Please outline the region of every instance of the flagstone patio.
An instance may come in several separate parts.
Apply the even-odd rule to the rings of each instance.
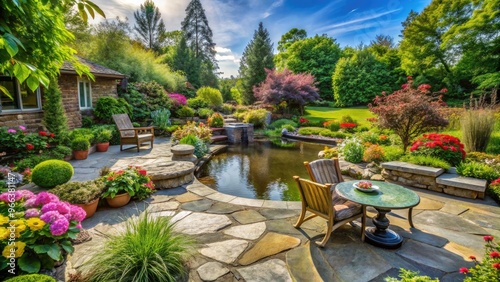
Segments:
[[[401,249],[387,250],[361,242],[359,222],[354,227],[348,224],[334,231],[325,249],[310,243],[323,237],[325,225],[324,219],[316,218],[303,224],[301,229],[296,229],[291,225],[297,220],[300,209],[300,202],[288,202],[246,199],[220,193],[195,180],[192,182],[172,189],[160,190],[144,202],[133,202],[119,209],[101,209],[91,218],[83,221],[83,227],[91,233],[92,240],[75,246],[75,252],[67,261],[66,274],[79,267],[108,235],[119,233],[126,219],[138,215],[146,209],[154,216],[171,216],[177,231],[193,237],[198,242],[188,262],[190,272],[185,281],[312,281],[381,281],[388,276],[397,277],[399,268],[421,271],[421,274],[439,278],[443,281],[462,281],[463,275],[458,272],[460,267],[469,267],[473,265],[468,258],[471,254],[482,259],[484,242],[482,236],[489,235],[500,237],[500,207],[490,199],[480,200],[470,200],[412,188],[421,198],[421,202],[414,210],[414,221],[416,228],[410,228],[406,218],[408,210],[396,210],[387,215],[391,222],[391,228],[405,238]],[[170,144],[167,140],[158,139],[153,149],[119,152],[118,146],[112,146],[109,152],[91,154],[87,160],[71,162],[76,170],[73,180],[81,181],[96,178],[101,167],[131,161],[137,164],[142,160],[158,158],[171,158]],[[369,209],[368,216],[375,216],[375,210]],[[367,226],[373,226],[370,219]]]

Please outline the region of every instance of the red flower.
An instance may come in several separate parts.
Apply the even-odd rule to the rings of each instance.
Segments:
[[[41,136],[47,136],[47,132],[43,131],[40,131],[39,134]]]
[[[28,143],[27,145],[26,143],[26,149],[29,150],[33,150],[34,149],[34,145]]]
[[[150,190],[154,190],[154,185],[153,181],[150,180],[148,183],[143,184],[143,186],[152,189]]]
[[[301,123],[305,123],[309,122],[309,120],[305,118],[301,117],[300,116],[299,123],[303,124]]]
[[[410,80],[412,79],[412,76],[407,76],[407,79]]]
[[[492,266],[493,268],[500,269],[500,263],[493,263]]]
[[[496,258],[500,257],[500,253],[499,253],[495,251],[492,252],[488,255],[492,258]]]
[[[408,88],[408,84],[404,84],[400,87],[403,89],[404,89]]]
[[[448,90],[447,88],[444,88],[440,90],[441,93],[445,93],[449,91]]]
[[[468,257],[472,260],[476,260],[476,257],[472,255]]]
[[[138,173],[145,176],[147,175],[147,171],[145,170],[138,170]]]
[[[55,137],[54,133],[50,133],[49,136],[50,138],[54,138]]]
[[[492,236],[484,236],[483,239],[487,242],[489,242],[493,240],[495,238]]]
[[[459,269],[459,272],[465,274],[467,274],[469,272],[468,268],[464,267],[463,267]]]
[[[340,126],[342,128],[353,128],[357,126],[357,124],[353,123],[341,123]]]

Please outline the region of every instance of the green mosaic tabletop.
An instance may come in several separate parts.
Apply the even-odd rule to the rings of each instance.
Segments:
[[[336,185],[335,189],[338,194],[343,197],[350,200],[363,205],[377,207],[375,208],[396,209],[401,209],[413,207],[419,204],[420,200],[419,196],[413,191],[396,184],[378,181],[369,181],[374,185],[379,187],[379,189],[372,192],[364,192],[360,191],[353,186],[353,184],[359,182],[359,179],[354,181],[342,182]]]

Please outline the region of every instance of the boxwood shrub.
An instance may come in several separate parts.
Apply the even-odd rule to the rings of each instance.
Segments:
[[[51,188],[65,183],[69,181],[74,174],[74,170],[71,164],[68,162],[60,160],[48,160],[42,162],[35,166],[32,172],[32,182],[41,187],[47,188]]]

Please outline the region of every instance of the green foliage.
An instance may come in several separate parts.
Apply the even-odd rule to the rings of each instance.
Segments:
[[[299,36],[300,40],[296,40],[290,45],[276,58],[280,61],[278,67],[282,68],[287,68],[296,73],[309,73],[315,78],[320,96],[323,100],[332,100],[332,74],[339,59],[341,54],[341,50],[338,43],[332,38],[325,35],[315,35],[314,37],[308,38],[302,38]]]
[[[494,129],[495,122],[495,118],[492,111],[488,110],[469,110],[463,114],[461,122],[462,132],[462,139],[464,143],[466,151],[485,152],[487,147]]]
[[[193,134],[189,134],[179,140],[179,144],[186,144],[191,145],[195,147],[194,155],[198,158],[201,158],[205,156],[209,151],[209,149],[206,143],[204,142],[199,138]]]
[[[179,118],[183,118],[192,117],[195,115],[195,110],[187,106],[182,106],[176,110],[176,114]]]
[[[170,116],[171,114],[169,110],[165,108],[164,108],[151,112],[151,116],[153,123],[153,125],[158,127],[163,130],[166,130],[171,124],[170,120]]]
[[[360,140],[355,137],[351,138],[348,138],[343,141],[339,146],[339,150],[340,154],[344,157],[345,160],[354,163],[359,163],[363,160],[364,148],[364,147],[360,141]]]
[[[375,97],[384,91],[392,92],[397,89],[396,83],[399,77],[392,74],[389,66],[378,59],[367,50],[360,50],[351,58],[341,58],[338,62],[332,77],[333,90],[336,103],[341,106],[364,105],[371,102]]]
[[[112,136],[109,142],[110,142],[110,145],[119,145],[120,143],[120,134],[116,124],[104,124],[100,125],[93,125],[91,129],[93,134],[96,133],[100,132],[102,130],[106,129],[111,131],[112,135]],[[76,129],[71,133],[73,133],[78,129]]]
[[[120,94],[132,107],[133,119],[136,121],[144,121],[148,119],[153,111],[165,108],[169,108],[171,105],[171,101],[164,89],[161,85],[154,81],[148,82],[143,81],[138,83],[128,85],[126,91]]]
[[[324,150],[322,151],[323,153],[323,158],[325,159],[338,158],[339,153],[338,152],[338,148],[335,147],[331,147],[325,146]]]
[[[57,146],[48,152],[50,156],[51,156],[55,159],[62,159],[67,156],[71,156],[72,152],[72,149],[66,146],[62,145],[59,145]]]
[[[490,181],[500,177],[500,173],[488,164],[476,162],[463,162],[459,164],[456,168],[459,175],[463,176],[476,178],[483,179]]]
[[[42,274],[30,274],[26,275],[21,275],[4,280],[6,282],[56,282],[56,280],[50,276]]]
[[[187,124],[180,128],[174,131],[172,135],[172,142],[179,140],[186,136],[190,134],[192,134],[196,136],[206,143],[208,144],[211,140],[212,132],[208,126],[202,124],[202,123],[198,124],[191,122],[188,121]]]
[[[311,121],[316,121],[321,120],[325,121],[332,120],[340,120],[342,116],[349,115],[358,121],[359,126],[365,125],[369,126],[370,122],[366,119],[374,117],[374,114],[366,107],[337,108],[324,107],[320,107],[306,106],[306,114],[303,116]],[[323,124],[320,125],[323,126]]]
[[[215,128],[219,128],[223,127],[224,124],[224,120],[221,114],[217,112],[217,113],[212,114],[208,120],[207,121],[209,126]]]
[[[33,168],[40,163],[49,160],[53,159],[53,157],[49,155],[43,154],[41,155],[31,155],[15,162],[15,170],[22,172],[24,171],[28,168]]]
[[[208,107],[208,105],[209,105],[207,101],[200,97],[195,97],[197,98],[191,98],[187,99],[187,106],[192,107],[190,108],[196,109]]]
[[[303,135],[319,135],[322,131],[326,130],[324,128],[316,127],[300,127],[298,130],[298,134]]]
[[[197,97],[207,102],[210,107],[218,107],[222,105],[223,103],[222,95],[219,90],[211,87],[206,86],[208,87],[202,87],[198,89],[196,93]]]
[[[500,154],[500,131],[497,131],[493,132],[490,138],[490,140],[486,149],[486,153],[487,152],[491,154]]]
[[[158,7],[155,6],[154,2],[150,0],[146,0],[144,3],[140,5],[140,9],[134,12],[134,17],[137,24],[134,29],[138,34],[143,44],[148,48],[157,51],[159,51],[163,42],[165,30],[165,24],[161,18],[161,14]]]
[[[267,128],[272,129],[279,129],[283,128],[283,125],[290,125],[295,128],[298,127],[298,124],[295,122],[291,120],[287,119],[278,119],[270,124]]]
[[[41,187],[46,188],[51,188],[65,183],[69,181],[74,174],[74,170],[71,164],[67,162],[60,160],[47,160],[36,165],[32,171],[32,182]]]
[[[201,118],[206,119],[211,116],[214,112],[212,109],[206,108],[199,108],[197,111],[198,116]]]
[[[92,118],[88,116],[82,116],[82,127],[85,128],[89,128],[93,126],[94,124],[94,122]]]
[[[404,154],[402,148],[395,146],[382,146],[382,147],[384,151],[385,158],[383,159],[386,161],[396,161],[400,159]]]
[[[382,147],[376,144],[371,145],[365,149],[363,156],[363,161],[366,162],[374,162],[379,163],[385,160],[385,155],[384,151]]]
[[[186,271],[184,264],[191,241],[184,235],[175,233],[168,217],[154,217],[145,212],[138,218],[129,219],[126,223],[124,232],[112,236],[101,246],[84,267],[84,272],[88,277],[87,281],[91,282],[104,281],[143,281],[172,282],[177,281]]]
[[[72,150],[77,151],[84,151],[89,149],[90,147],[90,143],[88,139],[84,137],[77,137],[71,141],[71,146]]]
[[[51,190],[51,194],[52,193],[59,197],[60,200],[74,204],[87,204],[95,200],[100,198],[105,188],[104,183],[99,179],[95,180],[82,182],[70,182],[57,186]]]
[[[243,120],[246,123],[250,123],[254,125],[254,128],[262,128],[266,126],[265,121],[266,123],[266,118],[269,113],[267,110],[263,109],[254,109],[256,110],[251,110],[247,112],[246,113]]]
[[[109,96],[102,96],[97,100],[96,107],[94,110],[94,115],[105,123],[109,123],[113,122],[112,115],[117,114],[128,114],[130,117],[134,108],[124,99],[122,97],[117,99]]]
[[[51,82],[49,88],[45,91],[44,96],[45,99],[43,105],[43,119],[42,123],[48,130],[58,136],[60,135],[62,131],[68,130],[67,120],[62,102],[62,94],[57,84],[57,80],[53,79]]]
[[[495,281],[500,281],[500,273],[499,269],[500,263],[500,256],[497,255],[500,251],[500,244],[493,242],[494,236],[482,236],[486,243],[483,257],[484,257],[482,261],[479,261],[473,256],[468,257],[471,258],[475,264],[475,266],[468,269],[466,268],[460,268],[460,272],[467,275],[464,280],[464,282],[472,282]]]
[[[326,128],[332,131],[339,131],[340,129],[340,122],[332,120],[330,121],[324,122],[323,125]]]
[[[111,171],[102,177],[102,180],[105,187],[101,197],[104,198],[108,197],[113,198],[119,194],[127,193],[131,196],[139,200],[146,199],[150,194],[154,192],[154,184],[151,179],[147,174],[147,171],[136,167],[129,166],[128,168],[116,171]]]
[[[450,169],[450,164],[444,160],[440,159],[440,158],[428,155],[406,155],[400,158],[401,161],[410,163],[418,165],[434,167],[438,168],[442,168],[446,170]]]
[[[345,139],[347,137],[351,135],[348,133],[340,132],[336,131],[332,131],[328,129],[324,129],[318,134],[321,136],[333,138]]]
[[[235,109],[236,108],[232,105],[227,103],[224,103],[222,106],[221,112],[224,114],[229,115],[233,113]]]
[[[417,271],[415,272],[410,270],[406,270],[402,268],[400,268],[400,270],[399,279],[391,277],[388,277],[384,279],[387,282],[439,282],[439,279],[433,279],[428,276],[418,276],[419,272]]]
[[[247,105],[252,104],[255,100],[253,88],[265,80],[267,75],[266,74],[265,69],[273,69],[274,67],[273,56],[274,58],[273,49],[273,45],[270,38],[269,32],[263,26],[261,21],[258,28],[254,33],[254,36],[248,45],[246,46],[241,59],[239,71],[242,81],[241,97],[243,103]]]
[[[96,143],[106,143],[110,141],[112,137],[112,131],[108,129],[102,129],[94,136],[96,136],[95,139]]]

